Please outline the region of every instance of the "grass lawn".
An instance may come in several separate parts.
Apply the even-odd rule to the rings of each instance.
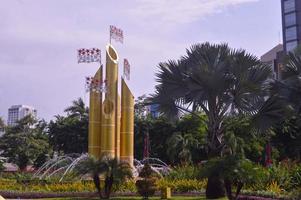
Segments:
[[[207,198],[203,197],[187,197],[179,196],[175,196],[170,199],[172,200],[204,200]],[[143,197],[134,196],[132,197],[113,197],[110,199],[115,200],[141,200],[142,198]],[[52,198],[47,200],[97,200],[98,198],[89,199],[85,198]],[[162,199],[159,197],[153,197],[148,199],[152,200],[157,200]],[[220,198],[222,199],[217,199],[220,200],[227,200],[227,198]],[[41,200],[45,200],[47,199],[39,199]]]

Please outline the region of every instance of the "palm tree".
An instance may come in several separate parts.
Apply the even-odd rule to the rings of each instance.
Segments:
[[[99,159],[95,159],[94,157],[90,157],[81,163],[80,164],[78,168],[78,173],[85,175],[86,174],[90,174],[92,177],[94,182],[95,188],[96,188],[99,195],[100,199],[109,199],[112,191],[112,187],[114,183],[118,183],[127,179],[128,178],[132,178],[132,171],[131,166],[127,163],[123,162],[119,162],[117,159],[113,159],[107,156],[103,156],[103,157]],[[105,188],[101,189],[100,182],[100,176],[104,176],[104,187]]]
[[[197,148],[199,144],[198,140],[191,134],[182,134],[178,132],[178,133],[173,134],[171,138],[169,139],[167,145],[168,143],[167,153],[173,157],[173,159],[175,159],[177,155],[178,157],[183,164],[187,164],[191,163],[192,159],[192,154],[191,152],[193,148]]]
[[[285,99],[293,107],[295,111],[300,112],[301,103],[300,98],[301,100],[301,55],[299,51],[294,51],[296,52],[289,52],[285,60],[282,71],[281,70],[282,79],[280,80],[276,80],[272,83],[271,92],[276,95],[276,94]]]
[[[300,130],[299,125],[301,121],[301,46],[298,46],[293,52],[289,52],[284,61],[283,67],[281,69],[281,80],[274,80],[271,85],[271,93],[276,96],[276,95],[280,98],[284,99],[290,112],[288,114],[285,123],[281,123],[281,124],[278,128],[278,136],[275,137],[274,143],[281,145],[281,148],[287,150],[292,153],[288,153],[288,154],[296,156],[297,158],[300,157],[300,150],[298,140],[300,138],[299,134]]]
[[[203,111],[207,116],[206,122],[208,131],[207,138],[207,149],[209,158],[219,157],[221,152],[225,145],[223,122],[226,116],[232,114],[247,114],[254,115],[260,112],[267,115],[269,110],[274,105],[272,100],[270,100],[270,107],[265,104],[266,89],[265,84],[271,75],[271,68],[261,62],[254,56],[245,52],[244,50],[237,50],[229,48],[227,44],[214,45],[207,43],[194,45],[187,51],[187,55],[176,61],[170,61],[159,64],[159,73],[156,74],[158,83],[156,87],[156,93],[149,99],[151,104],[159,104],[160,111],[171,119],[175,119],[181,113],[186,112],[194,114]],[[224,191],[220,177],[212,173],[208,178],[206,193],[207,198],[218,198],[224,196]],[[276,112],[271,115],[279,117],[279,112]],[[256,115],[258,121],[261,115]]]
[[[299,118],[301,111],[301,48],[299,47],[293,52],[289,52],[287,56],[285,57],[283,66],[281,70],[281,80],[272,80],[269,85],[268,89],[271,97],[266,101],[264,105],[258,113],[253,119],[253,123],[257,125],[257,126],[266,130],[273,124],[279,121],[278,117],[275,113],[279,113],[284,110],[285,114],[281,119],[286,116],[286,119],[295,118]],[[274,113],[272,119],[271,117],[271,113]]]
[[[0,117],[0,135],[2,131],[3,132],[5,128],[5,124],[3,118]]]
[[[82,98],[78,98],[77,100],[72,101],[72,105],[66,108],[67,109],[63,110],[69,114],[69,116],[73,117],[77,117],[81,119],[82,119],[86,117],[88,117],[89,110],[88,109],[85,105],[85,104]]]
[[[101,160],[99,160],[92,156],[90,156],[89,158],[80,163],[76,169],[77,171],[77,173],[84,175],[89,174],[92,176],[95,188],[96,188],[101,199],[102,197],[100,185],[100,177],[99,179],[100,174],[103,170]]]

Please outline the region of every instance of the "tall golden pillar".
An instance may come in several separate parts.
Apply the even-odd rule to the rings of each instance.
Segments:
[[[120,97],[118,94],[117,105],[117,110],[116,119],[115,140],[115,157],[118,161],[120,158],[120,130],[121,120],[120,122],[121,118],[121,104],[120,106],[121,101]]]
[[[121,121],[120,142],[120,160],[125,161],[132,165],[133,165],[134,143],[134,97],[128,87],[124,80],[122,78],[121,89]]]
[[[93,156],[97,158],[100,156],[101,146],[100,148],[101,128],[101,122],[102,102],[102,93],[98,91],[91,89],[90,92],[90,101],[89,116],[89,120],[88,141],[88,153]],[[96,73],[94,77],[94,80],[96,80],[100,82],[102,81],[102,69],[103,67],[101,66]]]
[[[118,78],[118,55],[115,49],[110,44],[106,46],[106,73],[107,91],[105,95],[105,99],[103,103],[102,122],[101,126],[102,126],[100,145],[101,147],[101,155],[107,155],[113,158],[115,157],[115,141],[116,117],[116,113],[118,93],[118,84],[117,86]]]

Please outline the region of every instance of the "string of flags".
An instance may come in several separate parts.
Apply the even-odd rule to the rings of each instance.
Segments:
[[[106,93],[107,91],[107,80],[101,81],[97,79],[93,78],[95,77],[87,76],[85,82],[85,86],[86,92],[88,92],[92,91],[98,93],[102,93],[102,92]]]
[[[83,48],[79,49],[78,50],[78,63],[84,63],[97,62],[101,63],[101,53],[100,49],[96,48],[87,49]]]
[[[123,38],[124,40],[123,34],[123,30],[116,27],[112,25],[110,25],[110,42],[111,44],[111,39],[114,39],[115,41],[123,43]]]
[[[124,59],[124,70],[123,74],[124,72],[124,77],[126,77],[128,81],[129,79],[130,81],[130,65],[127,59]]]

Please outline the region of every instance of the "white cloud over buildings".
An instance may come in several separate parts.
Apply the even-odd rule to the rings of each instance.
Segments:
[[[142,17],[146,19],[155,19],[163,23],[187,23],[192,22],[196,20],[199,20],[208,15],[213,14],[219,12],[228,7],[245,3],[255,2],[259,0],[181,0],[177,1],[173,0],[137,0],[137,6],[133,6],[133,8],[129,9],[129,13],[136,16]]]

